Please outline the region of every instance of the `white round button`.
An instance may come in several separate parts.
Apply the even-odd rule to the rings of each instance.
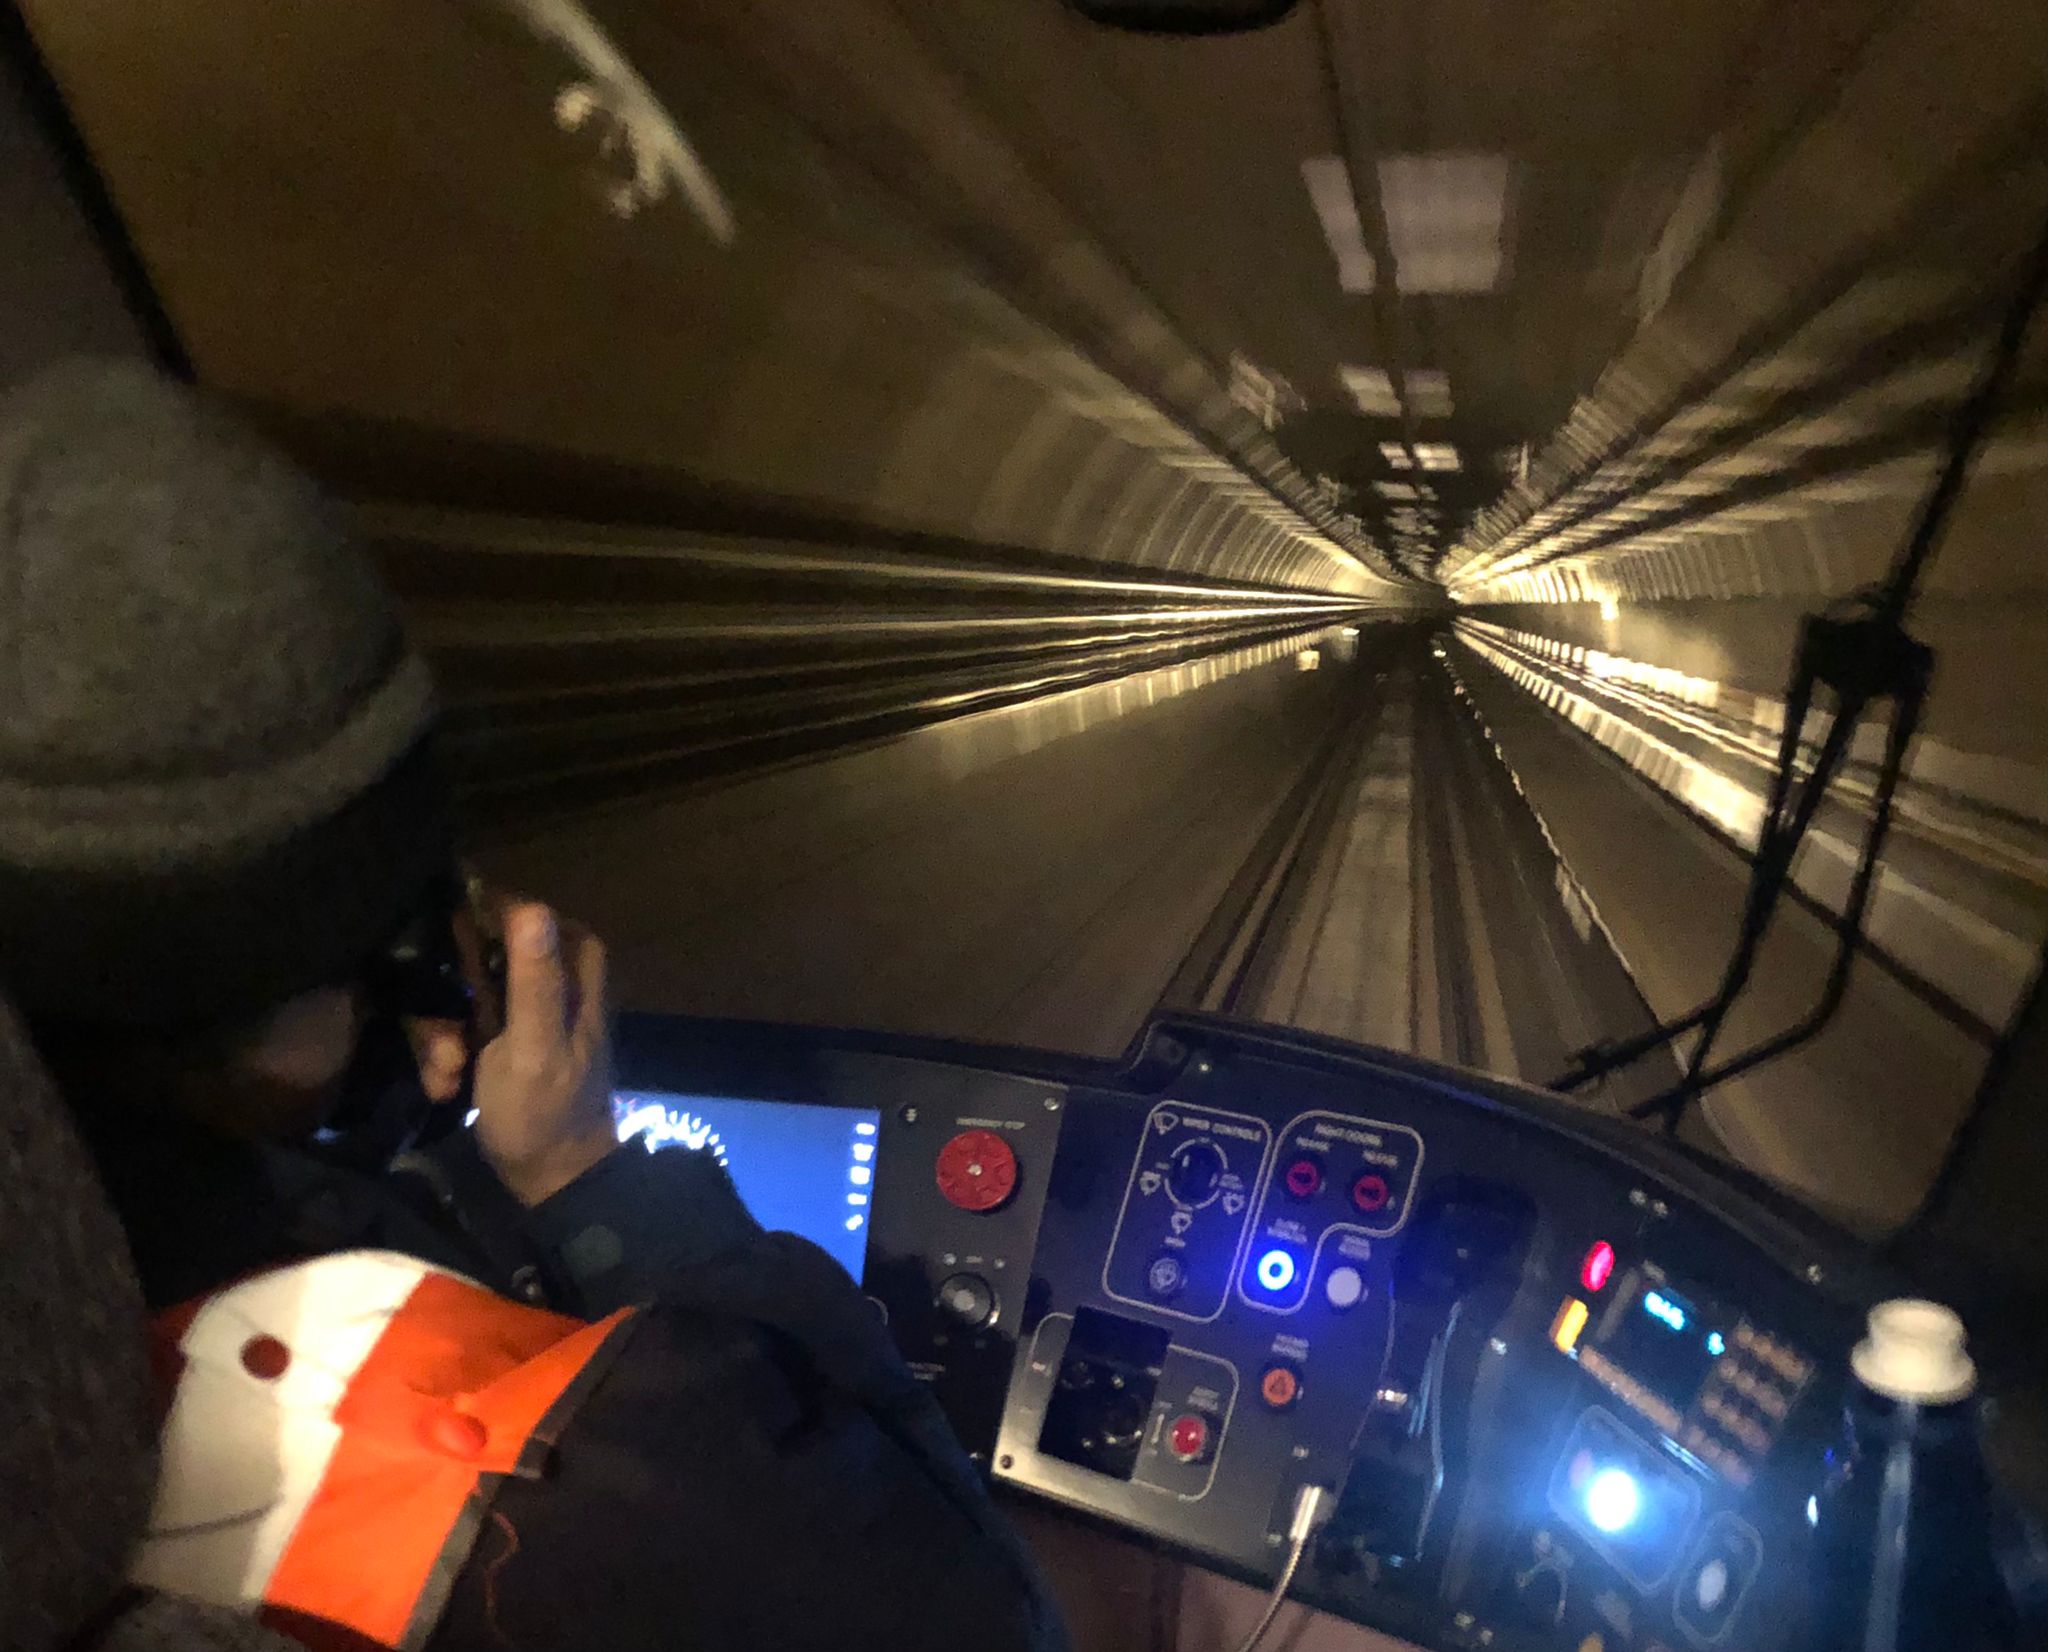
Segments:
[[[1326,1277],[1324,1289],[1327,1301],[1334,1309],[1347,1310],[1356,1305],[1364,1296],[1364,1281],[1358,1270],[1349,1266],[1340,1266],[1331,1270]]]
[[[1711,1613],[1718,1609],[1726,1598],[1729,1582],[1728,1566],[1724,1560],[1718,1557],[1709,1560],[1698,1572],[1695,1584],[1695,1599],[1701,1611]]]

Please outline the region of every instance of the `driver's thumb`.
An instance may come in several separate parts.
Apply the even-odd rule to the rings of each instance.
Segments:
[[[508,953],[505,1030],[503,1036],[515,1052],[538,1063],[551,1058],[567,1038],[567,999],[559,945],[559,928],[553,912],[543,904],[522,904],[507,915]]]

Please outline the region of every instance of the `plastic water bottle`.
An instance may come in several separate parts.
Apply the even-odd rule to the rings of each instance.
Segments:
[[[1933,1302],[1896,1299],[1870,1311],[1867,1337],[1853,1350],[1844,1444],[1816,1506],[1816,1652],[1981,1652],[2013,1646],[1990,1538],[1990,1491],[1979,1442],[1975,1368],[1965,1349],[1964,1327],[1952,1310]]]

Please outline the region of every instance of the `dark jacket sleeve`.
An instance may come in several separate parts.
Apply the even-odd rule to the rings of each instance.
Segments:
[[[591,1319],[632,1304],[662,1298],[675,1272],[761,1234],[722,1166],[709,1156],[682,1151],[647,1152],[634,1144],[623,1146],[539,1206],[528,1211],[505,1189],[466,1130],[399,1162],[398,1174],[425,1187],[470,1246],[488,1262],[488,1283],[516,1295]]]
[[[625,1345],[562,1433],[545,1476],[504,1482],[431,1643],[435,1652],[502,1652],[506,1646],[611,1649],[688,1647],[693,1652],[1061,1652],[1067,1641],[1043,1578],[959,1449],[927,1390],[905,1369],[872,1308],[828,1255],[800,1238],[756,1231],[753,1237],[668,1275],[668,1293],[637,1315]]]
[[[806,1239],[764,1231],[745,1209],[724,1168],[708,1155],[624,1147],[533,1211],[520,1211],[466,1136],[437,1145],[434,1170],[481,1245],[544,1270],[552,1304],[591,1317],[643,1303],[627,1344],[567,1428],[545,1479],[506,1481],[433,1643],[439,1652],[512,1646],[754,1648],[911,1651],[975,1645],[979,1652],[1056,1652],[1067,1643],[1048,1589],[924,1386],[907,1369],[876,1310],[838,1263]]]

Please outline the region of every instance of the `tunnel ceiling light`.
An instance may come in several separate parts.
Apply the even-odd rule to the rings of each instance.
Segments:
[[[1414,468],[1414,460],[1404,443],[1393,442],[1381,443],[1379,450],[1386,463],[1394,469],[1407,470]]]
[[[1341,291],[1367,295],[1375,289],[1377,266],[1365,242],[1350,170],[1342,156],[1332,154],[1307,157],[1300,166],[1312,207],[1335,262]]]
[[[1381,197],[1399,290],[1411,294],[1475,294],[1493,291],[1501,283],[1508,263],[1504,238],[1511,167],[1506,155],[1452,151],[1384,156],[1378,166]]]
[[[1404,372],[1403,381],[1411,409],[1418,418],[1447,418],[1454,412],[1447,373],[1431,369],[1409,369]]]
[[[1404,482],[1386,481],[1373,482],[1373,490],[1384,498],[1413,500],[1418,497],[1418,489],[1412,484]]]
[[[1449,444],[1437,443],[1417,443],[1414,452],[1424,471],[1455,472],[1461,470],[1462,464],[1457,450]]]
[[[1402,409],[1390,377],[1383,369],[1347,365],[1339,367],[1338,374],[1343,386],[1363,414],[1373,417],[1397,417]]]

